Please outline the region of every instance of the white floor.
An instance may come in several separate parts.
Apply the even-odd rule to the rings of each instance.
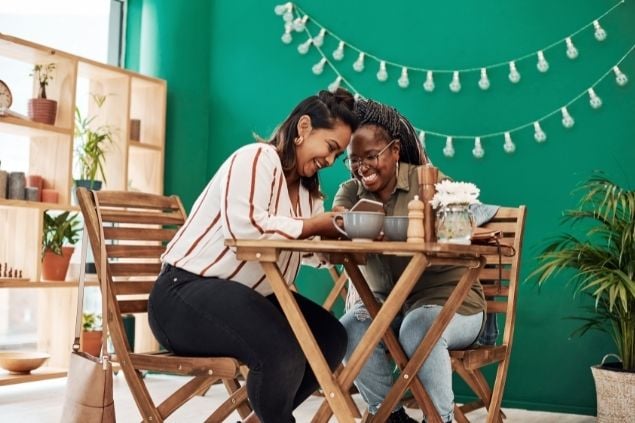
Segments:
[[[0,421],[5,422],[34,423],[44,423],[59,422],[63,403],[66,378],[0,387]],[[224,397],[225,393],[222,385],[216,385],[203,397],[194,398],[191,402],[173,414],[168,421],[173,422],[199,422],[204,420]],[[595,417],[509,409],[505,409],[507,422],[534,423],[590,423],[595,421]],[[115,379],[115,404],[118,423],[139,422],[140,417],[121,372]],[[160,401],[176,386],[182,384],[183,378],[163,375],[148,375],[147,379],[150,391]],[[296,410],[295,416],[298,423],[308,423],[320,404],[322,399],[318,397],[311,397]],[[468,416],[475,423],[485,422],[485,414],[476,410]],[[421,411],[408,409],[408,413],[414,418],[420,421],[422,417]],[[227,421],[233,423],[240,420],[236,412]],[[355,400],[361,405],[361,399],[356,396]]]

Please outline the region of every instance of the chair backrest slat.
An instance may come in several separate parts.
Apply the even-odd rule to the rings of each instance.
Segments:
[[[107,253],[110,258],[148,258],[148,259],[160,257],[165,250],[165,247],[161,245],[133,245],[118,244],[114,245],[109,245],[106,247]]]
[[[176,229],[163,228],[165,229],[146,228],[142,232],[138,228],[130,227],[106,227],[104,230],[105,239],[116,240],[130,240],[153,241],[168,241],[173,238],[177,231]]]

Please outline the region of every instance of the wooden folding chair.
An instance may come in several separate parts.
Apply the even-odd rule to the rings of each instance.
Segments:
[[[147,313],[147,297],[161,268],[160,257],[167,243],[185,221],[185,212],[178,197],[128,192],[102,191],[94,192],[81,188],[76,191],[95,259],[98,275],[102,274],[102,261],[106,269],[107,294],[103,300],[107,302],[107,316],[103,322],[107,324],[115,352],[114,361],[119,363],[144,422],[161,422],[193,397],[204,392],[214,383],[222,380],[230,396],[204,421],[211,422],[222,422],[236,409],[243,419],[251,412],[247,399],[246,389],[238,380],[241,365],[236,359],[229,357],[190,357],[178,356],[162,351],[139,353],[132,351],[126,337],[122,317],[125,313]],[[194,376],[157,406],[152,399],[143,378],[144,371],[151,371]],[[105,250],[105,261],[101,256]]]
[[[514,330],[520,261],[526,210],[525,205],[517,208],[500,208],[493,219],[483,226],[487,228],[502,231],[501,244],[512,245],[517,253],[512,257],[487,256],[487,264],[479,276],[487,301],[487,313],[505,314],[505,323],[500,344],[488,346],[484,345],[464,350],[451,351],[453,369],[464,379],[479,399],[474,402],[455,407],[455,419],[460,423],[469,422],[465,414],[485,406],[488,411],[487,423],[501,422],[504,415],[500,409],[508,370]],[[491,389],[481,370],[484,366],[498,363],[495,379]]]

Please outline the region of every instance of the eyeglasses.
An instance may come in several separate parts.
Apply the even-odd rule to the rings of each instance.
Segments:
[[[385,151],[394,143],[398,140],[394,139],[389,143],[381,150],[378,153],[367,156],[364,159],[355,157],[353,158],[348,157],[343,160],[345,166],[350,170],[356,171],[362,164],[363,166],[376,168],[379,163],[379,156]]]

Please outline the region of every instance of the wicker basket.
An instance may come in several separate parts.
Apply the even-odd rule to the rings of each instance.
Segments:
[[[635,373],[619,370],[612,370],[599,365],[590,367],[595,381],[597,399],[597,423],[630,423],[635,422],[635,409],[633,405],[635,404]]]

